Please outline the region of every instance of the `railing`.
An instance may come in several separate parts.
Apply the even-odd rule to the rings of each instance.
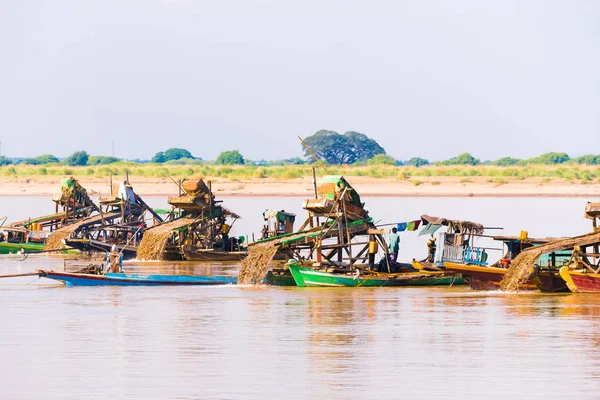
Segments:
[[[467,247],[464,251],[464,262],[471,264],[480,265],[488,265],[487,261],[488,255],[484,248],[478,247]]]
[[[442,262],[447,261],[460,263],[463,262],[463,247],[449,244],[445,244],[443,250],[441,260]]]
[[[445,244],[444,247],[442,257],[442,262],[446,261],[479,265],[488,265],[487,261],[488,255],[485,250],[485,248],[479,247],[467,247]]]

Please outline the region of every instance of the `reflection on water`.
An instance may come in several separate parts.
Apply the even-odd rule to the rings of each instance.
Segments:
[[[112,398],[117,399],[372,399],[415,399],[596,398],[600,387],[600,342],[596,334],[600,319],[600,297],[594,295],[474,292],[465,287],[441,288],[369,288],[345,289],[248,287],[65,287],[50,280],[26,277],[0,280],[0,399]],[[201,274],[236,274],[238,264],[126,263],[126,272]],[[63,259],[44,256],[32,256],[23,262],[17,257],[0,257],[0,274],[31,272],[39,268],[63,269]],[[470,211],[483,213],[498,202],[478,202],[483,208]],[[418,200],[438,207],[447,200]],[[416,203],[408,202],[408,211],[416,210]],[[516,226],[521,222],[508,219],[504,222]],[[547,202],[544,208],[551,209],[557,203]],[[404,251],[411,246],[406,235]]]
[[[597,332],[600,303],[594,295],[564,294],[515,294],[473,292],[465,288],[376,288],[340,289],[247,287],[105,287],[69,288],[29,277],[1,281],[0,380],[3,398],[66,398],[140,398],[221,399],[304,398],[308,399],[421,398],[594,398],[599,390],[600,360]],[[0,259],[0,273],[25,272],[52,264],[61,265],[61,260],[39,256],[21,263],[13,259]]]

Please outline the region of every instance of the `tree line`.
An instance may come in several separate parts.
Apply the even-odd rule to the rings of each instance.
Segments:
[[[303,146],[304,158],[296,157],[284,160],[268,161],[264,160],[254,161],[245,159],[239,150],[229,150],[221,153],[213,163],[223,165],[262,165],[266,166],[303,164],[315,162],[314,157],[325,163],[335,165],[393,165],[400,166],[404,165],[418,167],[433,165],[439,166],[468,165],[523,166],[533,164],[549,165],[566,164],[577,164],[600,165],[600,155],[586,155],[574,158],[563,152],[554,152],[546,153],[534,158],[520,159],[509,157],[505,157],[492,161],[482,161],[468,153],[464,153],[446,160],[432,162],[425,158],[415,157],[405,160],[398,160],[387,154],[384,148],[373,139],[362,133],[354,131],[349,131],[342,134],[329,130],[319,130],[318,132],[303,139],[307,146]],[[31,158],[12,160],[0,155],[0,166],[11,164],[40,165],[58,163],[70,166],[88,166],[109,164],[125,160],[109,156],[91,156],[85,151],[78,151],[65,158],[60,159],[50,154],[46,154]],[[170,148],[158,152],[149,160],[132,160],[138,163],[179,164],[198,164],[207,163],[200,158],[193,156],[188,150],[180,148]]]

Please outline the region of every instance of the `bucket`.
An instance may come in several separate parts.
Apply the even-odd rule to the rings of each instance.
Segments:
[[[520,233],[520,240],[522,241],[526,241],[528,238],[528,231],[526,231],[522,230]]]

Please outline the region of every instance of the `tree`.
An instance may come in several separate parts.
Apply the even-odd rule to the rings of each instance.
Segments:
[[[161,151],[159,152],[158,152],[152,157],[151,162],[156,163],[163,163],[166,161],[164,155],[165,154]]]
[[[480,160],[475,158],[469,153],[463,153],[459,155],[448,160],[445,160],[437,163],[435,164],[442,165],[475,165],[480,164]]]
[[[573,161],[579,164],[596,165],[600,164],[600,155],[593,155],[589,154],[591,155],[586,155],[575,158]]]
[[[39,165],[53,163],[58,163],[59,159],[56,157],[50,154],[45,154],[33,158],[29,158],[25,159],[20,163],[24,164],[35,165]]]
[[[83,151],[78,151],[63,160],[64,165],[75,166],[83,166],[87,165],[87,163],[89,156],[87,152]]]
[[[219,154],[216,160],[217,164],[228,165],[244,165],[244,157],[240,154],[238,150],[232,150],[230,151],[225,151]]]
[[[0,156],[0,166],[9,165],[14,163],[8,159],[4,156]]]
[[[88,165],[104,165],[113,163],[121,161],[120,159],[115,157],[109,156],[90,156],[88,160]]]
[[[305,160],[299,157],[294,157],[292,158],[291,158],[283,160],[283,164],[286,165],[301,165],[305,164]]]
[[[431,163],[427,160],[419,157],[414,157],[406,161],[405,165],[414,166],[418,168],[419,167],[428,165]]]
[[[385,154],[385,150],[374,140],[361,133],[352,131],[347,132],[343,135],[333,131],[321,130],[314,134],[305,138],[304,141],[316,155],[320,159],[332,164],[351,164],[360,161],[366,161],[378,154]],[[311,161],[312,156],[308,150],[304,149],[305,156]]]
[[[555,152],[551,152],[549,153],[545,153],[538,157],[539,161],[539,163],[548,165],[555,164],[561,164],[569,161],[571,159],[570,158],[567,154],[563,152],[559,153]]]
[[[491,162],[492,165],[501,166],[505,166],[518,165],[521,160],[515,158],[509,157],[503,157],[495,161]]]
[[[386,154],[385,150],[373,139],[370,138],[364,134],[357,132],[353,131],[349,131],[343,134],[348,140],[351,145],[349,150],[353,151],[356,159],[357,160],[353,162],[363,161],[367,161],[380,154]]]
[[[369,165],[397,165],[396,160],[392,157],[386,154],[378,154],[373,157],[367,161],[368,166]]]
[[[155,155],[151,160],[151,162],[158,163],[162,163],[167,161],[176,160],[183,158],[195,159],[188,150],[179,148],[171,148],[163,152],[162,151],[155,154]]]

